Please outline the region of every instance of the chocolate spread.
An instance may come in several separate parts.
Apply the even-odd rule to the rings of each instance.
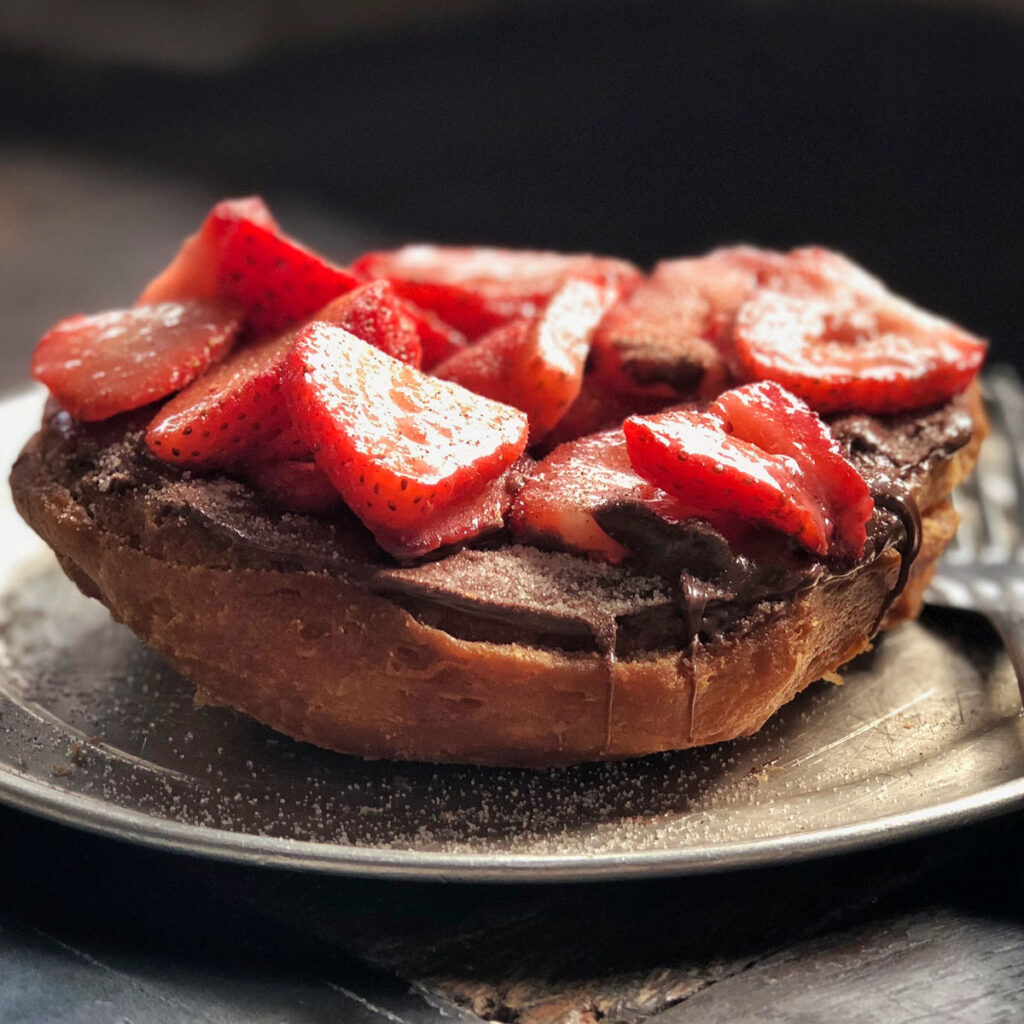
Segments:
[[[148,411],[87,427],[51,407],[35,449],[53,479],[64,485],[99,524],[159,555],[160,537],[187,541],[208,564],[331,573],[399,603],[422,621],[462,638],[600,651],[608,659],[683,645],[718,633],[741,620],[770,615],[783,602],[824,579],[849,573],[853,567],[818,559],[776,533],[753,538],[738,552],[712,526],[699,520],[672,527],[640,506],[619,503],[596,510],[599,524],[636,554],[633,563],[613,567],[571,554],[511,544],[460,550],[416,564],[400,565],[377,547],[368,531],[350,514],[324,519],[279,510],[242,483],[223,477],[197,477],[152,459],[141,440]],[[897,596],[919,544],[920,517],[911,498],[916,480],[971,439],[973,424],[965,399],[961,398],[924,414],[883,417],[858,414],[832,418],[830,427],[870,486],[875,502],[864,561],[895,545],[903,556]]]

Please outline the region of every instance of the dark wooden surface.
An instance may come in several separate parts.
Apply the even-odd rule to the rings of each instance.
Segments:
[[[474,886],[337,879],[212,862],[145,849],[64,828],[9,810],[0,810],[0,1016],[5,1022],[270,1022],[390,1024],[485,1020],[533,1024],[609,1024],[762,1021],[1012,1021],[1024,1018],[1024,819],[1021,815],[883,849],[787,867],[682,879],[553,886]]]
[[[763,870],[684,879],[553,886],[470,886],[335,879],[206,861],[134,847],[0,808],[0,1024],[247,1022],[390,1024],[486,1020],[523,1024],[608,1024],[761,1021],[979,1021],[1024,1020],[1024,816],[1016,815],[933,837],[839,858]],[[0,389],[22,384],[33,341],[58,315],[127,303],[217,196],[202,175],[169,174],[153,160],[135,164],[22,127],[0,141]],[[322,215],[322,207],[280,188],[274,208],[289,231],[343,258],[386,236],[374,223]]]

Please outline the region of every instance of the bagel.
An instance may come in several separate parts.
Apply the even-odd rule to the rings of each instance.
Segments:
[[[949,493],[975,464],[986,422],[974,386],[967,393],[928,411],[890,416],[851,414],[832,417],[831,427],[870,486],[876,503],[865,554],[853,565],[792,573],[726,594],[716,592],[713,615],[693,630],[666,580],[640,565],[608,566],[568,552],[542,551],[499,535],[484,545],[406,566],[385,555],[358,521],[343,514],[329,518],[280,511],[244,483],[218,475],[197,476],[151,457],[142,439],[152,408],[85,425],[52,403],[12,469],[11,486],[19,513],[55,552],[68,577],[195,683],[197,703],[230,706],[298,740],[362,757],[534,767],[626,758],[723,741],[752,733],[798,692],[821,677],[836,680],[843,664],[870,647],[875,633],[919,612],[934,563],[957,527]]]

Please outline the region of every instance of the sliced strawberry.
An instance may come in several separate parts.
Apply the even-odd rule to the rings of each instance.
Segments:
[[[584,376],[579,395],[554,427],[543,439],[540,449],[544,454],[550,453],[558,445],[609,429],[619,427],[628,416],[635,414],[647,414],[658,411],[668,404],[664,398],[630,395],[609,389],[599,378],[588,372]]]
[[[503,529],[506,513],[533,466],[533,461],[527,456],[523,456],[479,492],[457,501],[415,530],[395,533],[378,533],[378,542],[392,554],[400,558],[414,558],[442,548],[462,543]]]
[[[526,412],[529,418],[531,443],[536,443],[552,429],[579,395],[593,331],[618,294],[613,290],[584,280],[568,279],[553,296],[544,311],[530,321],[513,321],[448,359],[434,370],[435,376],[458,383],[477,393],[514,406]]]
[[[291,416],[289,411],[288,425],[279,432],[262,439],[257,447],[251,450],[247,455],[247,460],[257,462],[296,461],[306,461],[313,458],[313,453],[304,435],[291,421]]]
[[[416,321],[396,295],[388,281],[374,281],[357,287],[329,303],[316,314],[316,320],[340,327],[391,356],[416,367],[420,366],[422,349]]]
[[[704,336],[711,330],[711,310],[705,298],[692,285],[667,284],[653,279],[642,284],[609,311],[594,336],[593,353],[594,376],[622,395],[659,396],[667,400],[711,396],[719,391],[727,376],[726,361],[716,346]]]
[[[825,517],[802,487],[800,476],[786,459],[767,456],[754,445],[727,435],[718,420],[705,414],[680,411],[644,418],[630,418],[624,425],[630,457],[640,475],[695,508],[713,523],[720,512],[769,525],[794,537],[821,556],[828,552]]]
[[[801,469],[807,489],[815,496],[825,510],[831,527],[830,550],[842,557],[860,557],[866,542],[865,524],[872,514],[874,504],[867,484],[847,458],[843,449],[820,418],[803,402],[774,382],[763,382],[724,392],[711,408],[723,418],[726,432],[756,445],[765,452],[792,457]]]
[[[421,368],[428,372],[448,357],[465,348],[468,342],[464,334],[443,321],[438,315],[429,310],[420,308],[407,300],[404,303],[405,312],[414,320],[422,351]]]
[[[248,327],[258,333],[277,332],[300,323],[337,296],[355,287],[361,280],[348,271],[327,262],[282,233],[260,199],[255,197],[239,200],[227,200],[214,207],[197,234],[189,238],[171,264],[145,288],[139,302],[218,295],[237,301],[245,307]]]
[[[537,465],[512,505],[509,517],[509,528],[513,535],[529,543],[587,554],[596,559],[617,563],[627,556],[628,550],[612,538],[598,525],[594,514],[602,507],[620,502],[642,503],[663,518],[676,522],[688,517],[688,511],[674,498],[641,477],[631,465],[622,429],[614,429],[582,438],[558,447]]]
[[[882,282],[844,255],[821,247],[802,247],[783,254],[772,254],[773,258],[758,272],[758,286],[797,297],[831,298],[844,306],[856,297],[862,301],[877,301],[892,298]]]
[[[245,475],[250,483],[282,508],[292,511],[316,515],[325,515],[338,510],[343,504],[342,498],[328,476],[312,461],[283,460],[279,461],[250,464]]]
[[[463,501],[479,493],[522,454],[527,440],[527,420],[520,412],[424,374],[365,345],[342,329],[315,323],[303,329],[288,357],[287,393],[293,419],[315,452],[317,464],[326,472],[354,512],[386,547],[389,536],[427,532],[431,523]]]
[[[765,289],[755,293],[741,309],[735,325],[736,352],[748,378],[776,380],[822,413],[854,409],[877,413],[894,413],[938,404],[965,390],[980,368],[986,352],[986,343],[952,324],[890,296],[796,297]]]
[[[213,298],[222,294],[220,261],[222,253],[240,223],[248,223],[260,226],[272,232],[278,232],[278,225],[261,199],[255,196],[219,202],[208,214],[198,232],[187,238],[171,263],[147,284],[137,302],[142,304],[189,298]]]
[[[146,436],[152,453],[165,460],[196,469],[229,468],[243,461],[270,463],[311,457],[311,450],[301,431],[294,427],[281,388],[287,353],[294,343],[294,332],[287,332],[236,350],[228,360],[175,397],[157,414]],[[361,286],[331,302],[317,313],[317,321],[348,329],[351,335],[397,358],[415,362],[419,353],[419,337],[385,281]]]
[[[826,428],[800,400],[773,385],[756,385],[725,394],[704,413],[682,410],[628,419],[624,426],[630,458],[638,473],[716,524],[722,515],[769,525],[791,536],[817,554],[841,558],[860,557],[866,537],[864,526],[874,507],[866,484],[846,461]]]
[[[589,255],[479,247],[451,247],[420,244],[407,246],[394,251],[365,253],[353,266],[354,272],[369,278],[386,278],[394,283],[399,295],[436,314],[470,338],[476,338],[513,319],[534,317],[569,276],[627,289],[641,279],[638,269],[623,261]]]
[[[148,429],[146,441],[153,454],[166,461],[198,469],[226,468],[246,459],[255,451],[270,459],[309,451],[305,443],[296,452],[290,416],[281,388],[286,356],[294,341],[292,334],[269,338],[237,350],[226,360],[173,398],[159,411]],[[267,445],[275,446],[268,454]]]
[[[227,303],[215,301],[162,302],[89,316],[76,316],[60,321],[40,340],[32,359],[32,375],[46,386],[67,411],[81,420],[101,420],[127,410],[142,407],[187,385],[213,363],[225,357],[234,342],[240,323],[237,309]]]
[[[774,272],[786,257],[748,246],[718,249],[702,257],[659,261],[649,279],[640,284],[610,310],[595,334],[593,344],[593,374],[611,389],[623,394],[674,400],[712,397],[724,387],[729,377],[732,322],[738,309],[758,286],[762,276]]]

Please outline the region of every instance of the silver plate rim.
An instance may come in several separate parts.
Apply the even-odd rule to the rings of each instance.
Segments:
[[[21,775],[8,765],[0,767],[0,799],[9,806],[94,833],[163,850],[255,865],[359,877],[376,877],[403,880],[501,883],[591,881],[698,874],[766,866],[844,853],[926,835],[992,817],[1024,805],[1024,777],[931,806],[850,825],[747,842],[696,846],[683,849],[560,855],[510,854],[449,854],[424,851],[338,845],[257,835],[177,822],[114,805],[82,794],[72,794]]]

